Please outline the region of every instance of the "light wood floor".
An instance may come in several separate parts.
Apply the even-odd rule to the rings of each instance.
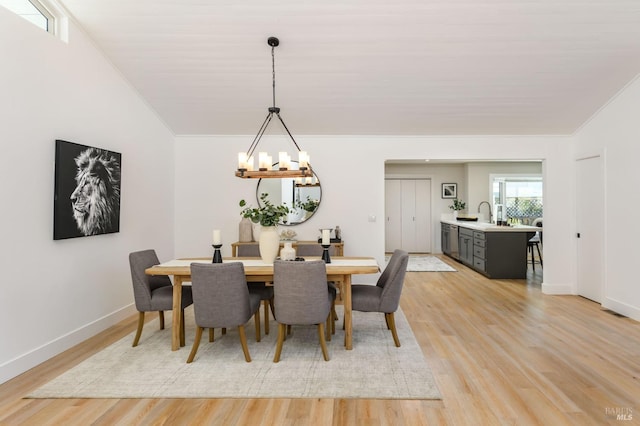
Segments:
[[[540,292],[541,267],[526,280],[489,280],[457,263],[444,258],[460,272],[428,273],[407,273],[401,306],[432,369],[443,397],[442,401],[331,399],[142,399],[91,399],[29,400],[22,396],[135,329],[135,317],[131,318],[5,384],[0,386],[0,424],[129,425],[145,424],[276,425],[421,425],[564,425],[640,424],[640,323],[602,310],[597,304],[577,296],[544,296]],[[616,420],[616,414],[632,416],[631,421]]]

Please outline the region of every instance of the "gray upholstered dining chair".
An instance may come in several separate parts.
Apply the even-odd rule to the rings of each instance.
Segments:
[[[204,328],[210,328],[210,340],[213,340],[211,330],[215,328],[222,328],[237,327],[246,362],[251,362],[244,327],[253,315],[255,319],[256,341],[260,342],[260,317],[259,313],[260,301],[259,295],[250,293],[248,289],[243,265],[240,261],[229,263],[191,263],[191,272],[196,334],[191,352],[186,362],[191,364],[197,352]]]
[[[297,245],[296,251],[296,255],[302,257],[306,256],[321,257],[323,254],[323,246],[319,243],[317,244],[303,244]],[[341,299],[343,292],[343,287],[342,282],[330,282],[330,286],[332,286],[334,290],[338,289],[340,290],[339,294]],[[330,257],[334,256],[336,250],[334,245],[331,245],[328,249]],[[333,311],[334,319],[337,319],[337,315],[334,307]],[[332,324],[332,331],[334,328]]]
[[[391,330],[396,347],[400,347],[400,342],[396,331],[394,314],[398,307],[409,258],[408,252],[401,250],[395,250],[391,257],[388,264],[379,278],[375,286],[362,284],[352,285],[352,310],[366,312],[380,312],[385,314],[387,328]]]
[[[160,263],[155,251],[151,249],[129,253],[129,259],[136,309],[139,311],[137,331],[132,346],[134,347],[138,345],[143,329],[145,312],[159,311],[160,329],[164,329],[164,311],[173,309],[173,286],[168,276],[151,276],[146,274],[145,270],[150,267]],[[185,345],[184,330],[184,309],[188,306],[192,304],[192,297],[191,286],[182,285],[181,312],[181,322],[180,341],[181,346]]]
[[[326,265],[322,260],[310,261],[281,261],[275,260],[274,265],[275,317],[279,324],[278,340],[274,359],[275,363],[279,362],[287,327],[294,325],[317,325],[319,339],[324,359],[328,361],[329,357],[325,339],[324,325],[331,322],[331,306],[336,294],[329,291],[326,276]]]
[[[273,285],[269,285],[265,282],[249,282],[248,285],[250,293],[258,294],[264,306],[264,323],[265,335],[270,333],[269,309],[273,315],[274,309],[273,301],[274,297]],[[252,244],[242,245],[243,244],[237,246],[237,255],[240,257],[260,257],[259,248],[258,244]]]

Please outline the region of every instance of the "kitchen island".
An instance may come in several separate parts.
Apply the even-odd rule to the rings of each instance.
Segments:
[[[527,242],[538,231],[542,231],[541,227],[521,225],[501,226],[484,222],[474,222],[441,219],[443,253],[453,258],[490,278],[499,278],[506,279],[511,278],[522,279],[526,278],[527,266]],[[451,238],[458,240],[451,243]]]

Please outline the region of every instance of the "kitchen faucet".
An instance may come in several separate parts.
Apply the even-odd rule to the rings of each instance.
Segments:
[[[487,201],[481,201],[478,206],[478,213],[480,213],[480,209],[483,204],[487,204],[487,205],[489,208],[489,223],[492,223],[492,209],[490,203]]]

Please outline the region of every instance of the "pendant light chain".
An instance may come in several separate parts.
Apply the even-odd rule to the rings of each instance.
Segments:
[[[274,51],[275,47],[273,45],[272,48],[272,80],[273,100],[273,106],[275,109],[276,105],[275,90],[276,85],[275,80],[275,56]]]

